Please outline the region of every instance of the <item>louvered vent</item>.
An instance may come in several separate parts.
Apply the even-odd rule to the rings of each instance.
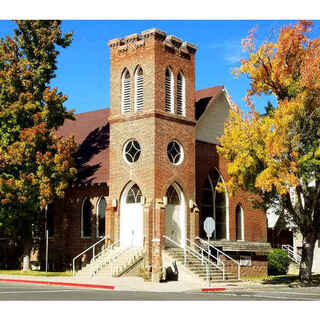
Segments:
[[[165,81],[165,111],[169,112],[173,112],[173,87],[172,74],[170,70],[168,69],[166,70]]]
[[[136,71],[135,78],[135,111],[139,111],[143,109],[144,98],[143,95],[143,72],[141,68],[140,68]]]
[[[123,73],[122,84],[122,113],[126,113],[130,112],[130,75],[128,71],[125,71],[124,75]]]
[[[185,84],[184,77],[183,77],[180,72],[177,79],[177,114],[185,116]]]

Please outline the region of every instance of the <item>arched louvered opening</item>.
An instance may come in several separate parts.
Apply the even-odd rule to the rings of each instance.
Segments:
[[[206,238],[206,234],[203,228],[203,223],[207,217],[211,217],[215,219],[216,225],[216,229],[214,237],[216,240],[229,239],[229,235],[228,226],[229,222],[228,209],[228,198],[226,188],[224,192],[219,192],[216,189],[220,181],[224,184],[224,182],[218,171],[215,168],[208,176],[202,189],[201,210],[201,222],[200,233],[201,237]]]
[[[130,74],[128,70],[126,69],[125,69],[122,75],[122,98],[121,103],[122,109],[122,113],[129,113],[130,111]]]
[[[91,223],[92,211],[93,207],[89,199],[87,197],[83,203],[82,209],[81,224],[81,237],[91,237]]]
[[[236,208],[236,240],[244,240],[244,221],[243,210],[240,204],[238,204]]]
[[[165,111],[173,113],[174,112],[173,97],[173,87],[174,83],[172,71],[168,68],[166,69],[165,78]]]
[[[138,67],[135,73],[135,111],[139,111],[143,109],[144,101],[144,96],[143,87],[144,83],[143,78],[143,71],[141,67]]]
[[[97,225],[96,227],[97,233],[97,237],[104,237],[105,233],[105,225],[106,207],[106,201],[104,197],[101,197],[99,201],[97,207],[97,217],[96,221]]]
[[[185,108],[185,79],[182,73],[181,72],[178,74],[177,81],[177,114],[184,116],[185,116],[186,111]]]

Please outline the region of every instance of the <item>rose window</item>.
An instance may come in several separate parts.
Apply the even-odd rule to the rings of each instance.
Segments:
[[[132,163],[136,162],[139,158],[141,153],[141,149],[139,143],[135,140],[130,140],[125,144],[123,153],[124,157],[124,158],[128,163]]]

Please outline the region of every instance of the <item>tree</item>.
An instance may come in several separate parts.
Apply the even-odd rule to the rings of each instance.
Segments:
[[[69,182],[75,175],[74,161],[72,156],[77,148],[73,137],[60,138],[55,135],[55,130],[64,123],[64,119],[73,119],[73,111],[67,111],[63,105],[67,98],[56,88],[50,88],[50,80],[54,78],[57,63],[58,47],[66,48],[72,41],[72,33],[62,34],[60,27],[61,22],[48,20],[36,21],[16,21],[18,28],[14,30],[14,38],[8,37],[0,40],[0,229],[12,239],[22,244],[24,248],[24,269],[29,268],[29,255],[32,244],[32,234],[37,228],[39,223],[43,218],[46,206],[58,197],[62,198]]]
[[[243,74],[248,76],[250,80],[250,87],[245,97],[251,111],[245,114],[236,106],[231,110],[230,117],[225,126],[224,133],[220,140],[222,146],[217,150],[222,156],[229,160],[228,171],[231,178],[227,186],[232,194],[239,189],[247,190],[260,197],[253,197],[253,204],[266,210],[271,207],[276,208],[278,213],[288,223],[294,224],[301,233],[303,238],[302,257],[299,274],[301,281],[310,282],[313,259],[314,246],[320,231],[320,93],[320,38],[312,40],[306,37],[313,24],[308,21],[300,21],[294,25],[290,25],[282,27],[276,42],[266,42],[256,49],[254,43],[254,30],[249,31],[249,35],[242,43],[243,47],[249,51],[248,59],[241,60],[241,66],[235,71],[238,75]],[[263,93],[274,96],[277,100],[277,106],[273,108],[269,107],[266,114],[262,116],[256,111],[251,99],[255,95],[259,96]]]

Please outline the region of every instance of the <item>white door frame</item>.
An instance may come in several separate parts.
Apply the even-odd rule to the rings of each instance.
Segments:
[[[180,223],[178,224],[181,232],[180,243],[182,247],[185,247],[186,237],[186,210],[187,210],[186,206],[186,202],[184,194],[181,188],[178,184],[174,183],[169,186],[167,190],[172,186],[176,191],[180,200],[179,211],[179,221]],[[166,209],[165,224],[167,227],[168,219],[167,208]],[[170,238],[172,238],[170,234],[167,234],[168,230],[165,230],[166,235]],[[169,205],[168,203],[167,206]]]
[[[143,228],[143,206],[141,203],[137,203],[127,204],[126,201],[128,194],[129,190],[137,183],[133,182],[129,182],[122,193],[120,203],[120,247],[126,248],[133,247],[143,247],[143,233],[144,235]],[[130,227],[124,223],[132,223],[133,231],[138,231],[139,233],[138,235],[134,235],[134,233],[130,234],[126,233]],[[129,208],[134,211],[132,213],[136,216],[131,219],[125,219],[128,213]],[[137,236],[134,240],[130,238]],[[136,226],[134,220],[136,220],[137,223]]]

